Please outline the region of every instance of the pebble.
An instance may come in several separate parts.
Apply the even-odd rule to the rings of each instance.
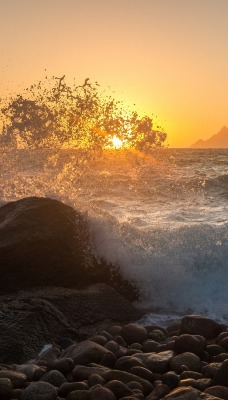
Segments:
[[[119,399],[125,396],[133,395],[134,392],[125,384],[119,380],[111,380],[105,384],[105,388],[109,389],[116,397],[118,399]]]
[[[138,324],[134,323],[129,323],[131,324],[124,325],[121,330],[121,335],[124,339],[128,345],[135,343],[141,343],[145,341],[148,337],[148,331],[142,326]]]
[[[57,398],[57,391],[55,387],[50,384],[46,382],[33,382],[28,386],[26,387],[22,394],[21,399],[22,400],[56,400]]]
[[[15,388],[15,389],[24,387],[25,384],[27,380],[27,376],[24,373],[16,371],[12,371],[7,369],[8,370],[1,370],[0,373],[0,378],[9,378],[12,383],[13,388]]]
[[[182,366],[186,366],[188,370],[199,372],[202,364],[202,362],[198,356],[194,354],[189,352],[185,352],[174,357],[170,360],[170,365],[171,369],[178,373],[181,373],[183,369]]]
[[[0,378],[0,399],[5,400],[7,400],[11,398],[13,394],[13,386],[11,380],[8,378]]]
[[[114,326],[98,332],[89,339],[77,343],[69,339],[67,346],[58,347],[54,344],[41,354],[32,362],[19,365],[15,364],[9,365],[0,364],[0,400],[131,400],[135,399],[142,400],[176,400],[228,400],[228,331],[216,322],[208,318],[193,315],[182,318],[181,322],[166,329],[152,325],[145,328],[137,323],[133,323],[122,326]]]
[[[171,399],[184,400],[197,400],[198,398],[198,391],[195,389],[191,387],[187,386],[183,386],[175,389],[165,396],[164,399],[168,399],[173,400]]]
[[[87,383],[83,382],[66,382],[62,384],[59,390],[59,394],[63,397],[67,396],[70,392],[77,390],[88,390],[89,388]]]
[[[56,370],[51,370],[46,373],[41,377],[40,381],[47,382],[51,384],[56,387],[59,387],[66,382],[66,378],[65,377],[60,371]]]
[[[90,400],[116,400],[116,397],[114,393],[106,387],[100,386],[101,387],[97,387],[91,391]]]

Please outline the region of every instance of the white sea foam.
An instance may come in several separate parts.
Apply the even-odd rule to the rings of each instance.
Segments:
[[[228,267],[228,224],[214,226],[209,224],[192,224],[174,228],[152,227],[144,229],[133,226],[128,223],[122,223],[115,221],[113,217],[109,219],[103,217],[95,219],[91,222],[93,228],[95,241],[98,254],[113,263],[120,265],[122,272],[127,279],[137,282],[142,292],[142,298],[138,305],[146,309],[162,312],[177,313],[195,312],[219,316],[222,319],[228,320],[227,297]]]
[[[0,201],[5,202],[32,195],[53,197],[85,212],[88,216],[96,252],[110,261],[119,265],[123,274],[126,278],[137,282],[142,292],[142,298],[139,306],[162,315],[177,315],[188,312],[199,312],[228,321],[227,294],[228,270],[228,189],[227,185],[228,167],[227,158],[228,150],[170,150],[161,153],[154,158],[137,158],[129,152],[105,161],[98,160],[80,163],[78,159],[78,154],[73,151],[21,151],[2,154],[0,169],[1,186],[0,191]]]

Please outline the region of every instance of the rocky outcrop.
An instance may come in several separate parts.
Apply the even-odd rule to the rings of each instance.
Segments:
[[[0,208],[0,292],[12,291],[38,286],[61,286],[79,288],[85,287],[93,283],[104,282],[114,287],[128,299],[133,300],[137,298],[138,292],[135,285],[125,280],[121,274],[118,266],[109,265],[105,260],[98,260],[93,254],[93,246],[90,235],[88,223],[83,214],[60,202],[52,199],[31,197],[6,204]]]
[[[69,337],[78,340],[82,339],[102,328],[109,325],[114,322],[121,323],[139,318],[140,314],[130,303],[109,286],[105,284],[95,284],[83,290],[79,290],[51,287],[24,291],[1,297],[0,314],[0,363],[18,362],[22,363],[34,357],[44,344],[55,341],[59,341],[62,337]],[[62,338],[61,342],[63,345],[64,341]]]

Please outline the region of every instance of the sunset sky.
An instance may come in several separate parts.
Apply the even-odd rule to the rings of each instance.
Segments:
[[[176,147],[188,147],[199,138],[205,139],[218,132],[223,125],[228,125],[228,0],[0,0],[0,98],[11,91],[17,91],[43,78],[45,74],[61,76],[65,74],[69,82],[74,76],[80,84],[87,76],[93,81],[98,81],[104,89],[110,87],[115,96],[125,100],[127,104],[136,104],[136,108],[143,114],[154,114],[167,132],[170,145]]]

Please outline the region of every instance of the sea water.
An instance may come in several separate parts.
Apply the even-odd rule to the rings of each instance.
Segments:
[[[149,155],[130,150],[107,150],[100,154],[87,155],[86,151],[70,150],[30,150],[22,149],[1,151],[0,166],[0,200],[2,204],[6,202],[29,196],[45,196],[60,200],[83,212],[88,220],[96,253],[113,263],[118,264],[125,278],[138,284],[142,294],[136,305],[144,309],[146,314],[142,322],[150,322],[165,323],[187,313],[202,313],[223,322],[228,322],[228,293],[227,289],[228,277],[228,149],[162,149]]]

